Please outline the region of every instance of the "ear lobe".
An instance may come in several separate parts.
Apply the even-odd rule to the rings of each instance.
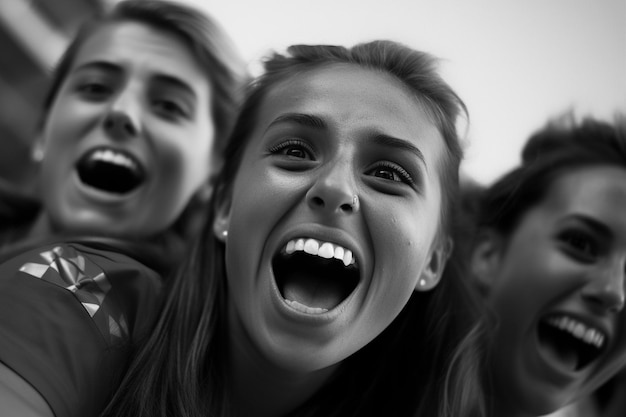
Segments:
[[[479,233],[477,241],[471,253],[470,266],[472,274],[476,281],[481,291],[487,293],[495,281],[501,255],[502,245],[502,237],[492,231],[483,231]]]
[[[431,252],[430,257],[415,286],[415,290],[421,292],[429,291],[435,288],[440,281],[448,259],[452,251],[453,245],[452,239],[448,237],[442,242],[437,243],[433,251]]]

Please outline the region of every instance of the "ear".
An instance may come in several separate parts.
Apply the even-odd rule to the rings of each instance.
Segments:
[[[415,286],[415,291],[424,292],[432,290],[440,282],[445,266],[453,248],[453,243],[451,238],[448,237],[444,239],[439,239],[431,253],[425,268],[422,272]]]
[[[228,230],[230,222],[230,198],[223,195],[225,193],[218,192],[215,196],[217,208],[213,222],[213,232],[216,239],[222,242],[225,242],[228,234]]]
[[[478,285],[481,291],[487,293],[495,282],[500,261],[504,248],[504,238],[497,233],[491,230],[483,230],[478,233],[478,237],[471,253],[470,266],[472,274]]]

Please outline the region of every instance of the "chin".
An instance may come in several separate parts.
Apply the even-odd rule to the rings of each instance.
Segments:
[[[572,396],[559,390],[555,390],[555,392],[549,392],[546,387],[538,383],[525,383],[523,387],[517,386],[518,390],[509,390],[499,395],[499,398],[502,410],[507,410],[512,415],[543,416],[554,412],[571,402],[568,398]],[[499,385],[503,387],[511,387],[511,382],[507,383],[501,382]],[[529,385],[533,385],[538,389],[530,389]]]

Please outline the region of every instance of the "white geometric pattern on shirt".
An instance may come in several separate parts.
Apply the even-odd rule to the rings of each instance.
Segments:
[[[100,308],[107,294],[111,288],[111,284],[102,270],[91,263],[92,269],[99,269],[90,275],[85,271],[86,265],[85,258],[71,248],[57,246],[50,250],[42,252],[39,255],[45,263],[28,262],[21,267],[20,271],[58,285],[75,294],[92,319]],[[124,316],[122,315],[116,320],[108,313],[108,335],[118,338],[125,338],[128,334],[128,327]],[[44,276],[50,269],[55,270],[55,274]]]

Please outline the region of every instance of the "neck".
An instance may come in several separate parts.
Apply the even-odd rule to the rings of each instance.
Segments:
[[[24,236],[24,240],[38,239],[48,237],[54,235],[54,230],[48,216],[46,215],[45,210],[42,209],[31,226],[29,228]]]
[[[249,340],[246,335],[242,335],[243,331],[239,326],[230,326],[235,328],[229,329],[230,353],[228,371],[230,392],[232,396],[230,401],[234,416],[277,417],[284,416],[301,405],[314,395],[328,380],[336,368],[334,367],[308,372],[287,370],[279,368],[268,360],[257,350],[251,347],[251,343],[241,342]]]

